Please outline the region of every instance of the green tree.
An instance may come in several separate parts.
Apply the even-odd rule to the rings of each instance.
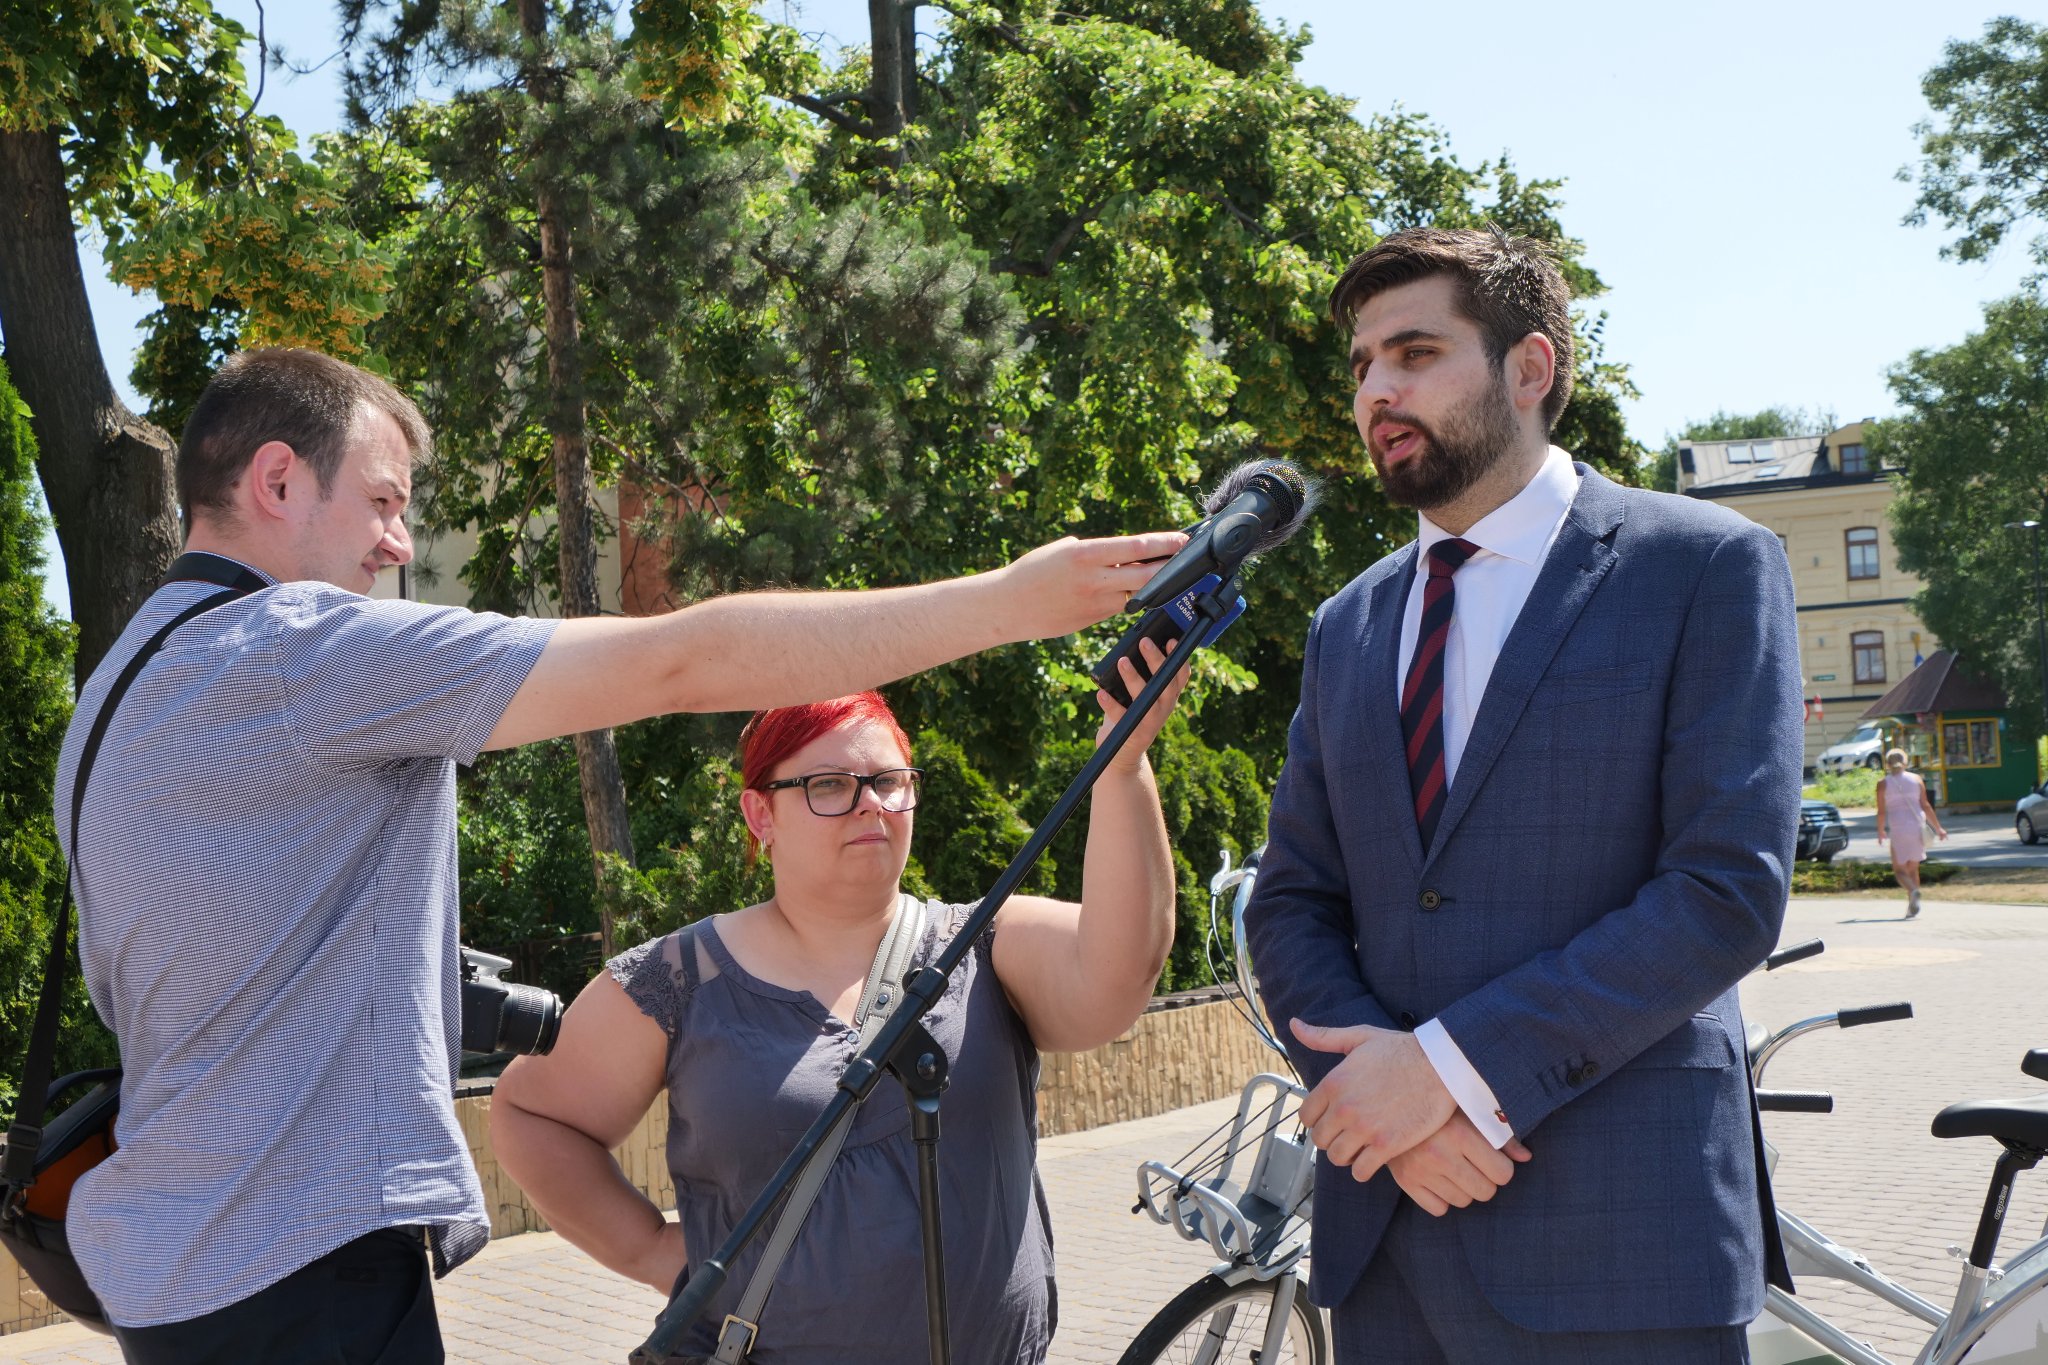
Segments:
[[[386,28],[359,36],[349,82],[358,127],[345,152],[377,238],[402,256],[387,315],[369,333],[385,360],[423,392],[443,459],[427,481],[426,521],[480,529],[483,550],[464,571],[481,605],[520,607],[547,590],[570,616],[597,611],[592,478],[630,475],[663,509],[682,596],[760,584],[929,578],[934,566],[894,559],[895,531],[930,505],[968,507],[1001,479],[1002,442],[981,442],[961,411],[1015,346],[1015,316],[961,248],[856,200],[822,214],[791,188],[787,159],[802,150],[774,120],[666,126],[630,42],[615,33],[609,5],[399,5]],[[631,867],[635,843],[609,735],[578,738],[587,824],[600,869]],[[442,103],[409,98],[421,74],[463,90]],[[840,536],[871,533],[850,571]],[[600,897],[600,934],[610,943],[609,899]],[[348,3],[346,21],[361,26],[370,8]]]
[[[1986,259],[2023,221],[2048,216],[2048,64],[2048,28],[2012,16],[1990,19],[1980,41],[1953,40],[1945,45],[1943,60],[1923,77],[1922,91],[1938,117],[1915,125],[1921,144],[1918,198],[1904,222],[1917,226],[1936,218],[1957,236],[1942,247],[1943,256],[1963,261]],[[2034,237],[2030,249],[2036,261],[2048,267],[2048,235]],[[1916,169],[1907,166],[1898,173],[1901,180],[1913,181]]]
[[[2017,738],[2028,741],[2041,733],[2042,690],[2033,598],[2031,533],[2003,529],[2008,522],[2048,520],[2048,301],[2031,291],[1989,306],[1983,328],[1953,347],[1917,351],[1890,372],[1889,383],[1902,413],[1874,426],[1871,450],[1900,471],[1891,512],[1901,567],[1926,579],[1914,609],[1936,637],[1998,682],[2010,698]]]
[[[0,1105],[12,1112],[18,1084],[16,1065],[25,1052],[30,1025],[40,994],[53,920],[60,907],[66,873],[54,826],[53,789],[58,753],[72,709],[70,678],[75,631],[45,605],[42,542],[46,527],[34,481],[35,444],[27,410],[0,363],[0,965],[0,1057],[9,1061],[0,1078]],[[57,1073],[112,1062],[115,1054],[110,1036],[98,1022],[75,970],[69,977],[61,1029]]]
[[[202,0],[29,0],[0,8],[0,204],[0,330],[39,443],[38,470],[62,546],[79,637],[77,676],[88,674],[156,583],[179,545],[169,434],[126,409],[105,370],[86,296],[75,231],[85,221],[104,233],[118,277],[167,304],[151,321],[157,361],[140,378],[152,378],[167,353],[193,354],[192,338],[225,320],[251,341],[315,344],[346,353],[357,328],[377,308],[381,264],[335,213],[330,183],[318,166],[298,156],[292,136],[275,118],[257,117],[238,54],[247,32]]]
[[[871,6],[871,48],[809,88],[776,91],[820,116],[825,139],[802,184],[824,204],[867,193],[966,235],[1011,282],[1029,337],[998,428],[1029,443],[1016,487],[1027,502],[1006,520],[1019,540],[1068,526],[1101,531],[1192,519],[1192,491],[1256,450],[1289,457],[1330,479],[1331,500],[1304,538],[1248,575],[1260,605],[1197,678],[1197,691],[1218,694],[1204,720],[1272,773],[1279,761],[1305,626],[1314,605],[1413,531],[1379,494],[1350,418],[1344,342],[1321,311],[1338,269],[1385,231],[1416,223],[1497,224],[1553,243],[1582,300],[1604,288],[1557,217],[1557,182],[1524,177],[1509,161],[1463,166],[1427,119],[1399,110],[1361,121],[1349,102],[1302,82],[1295,69],[1309,35],[1266,23],[1248,0],[1201,6],[1178,0],[1015,1],[947,8],[952,20],[908,79],[904,3]],[[969,680],[957,669],[910,690],[921,713],[961,740],[999,783],[1021,781],[1045,730],[1017,726],[1014,677],[997,667]],[[1602,353],[1599,316],[1586,315],[1578,396],[1558,434],[1594,463],[1632,480],[1643,456],[1620,420],[1628,373]],[[1092,635],[1073,648],[1039,651],[1035,672],[1066,684],[1105,642]],[[1053,733],[1078,738],[1091,725],[1085,706],[1042,717]]]
[[[373,347],[422,390],[445,456],[426,486],[429,520],[480,529],[484,548],[464,571],[479,604],[517,607],[550,585],[554,498],[539,380],[546,319],[531,174],[550,157],[543,122],[574,158],[552,169],[571,204],[592,463],[600,479],[631,478],[651,505],[636,529],[667,549],[677,599],[754,586],[876,586],[984,567],[1054,535],[1186,522],[1196,514],[1192,490],[1259,449],[1286,455],[1331,478],[1330,504],[1305,537],[1247,575],[1258,611],[1200,661],[1187,705],[1204,740],[1178,721],[1156,756],[1175,838],[1188,844],[1183,917],[1201,908],[1200,875],[1220,845],[1241,853],[1261,835],[1264,791],[1280,762],[1309,611],[1413,529],[1379,494],[1351,423],[1344,342],[1320,311],[1338,267],[1385,231],[1415,223],[1498,224],[1553,242],[1583,299],[1602,287],[1558,219],[1557,187],[1502,162],[1463,166],[1427,120],[1398,110],[1366,121],[1295,74],[1305,35],[1268,26],[1242,1],[959,6],[936,46],[906,41],[907,4],[873,5],[874,45],[828,73],[795,33],[737,0],[637,5],[629,33],[552,8],[567,99],[547,110],[521,98],[513,59],[477,71],[451,99],[400,105],[350,139],[356,223],[399,259],[387,313],[368,329]],[[889,689],[938,766],[913,883],[962,898],[990,876],[1079,765],[1097,720],[1085,671],[1115,633],[1107,627],[1076,639],[1000,650]],[[643,867],[628,878],[623,935],[666,927],[758,894],[761,873],[744,868],[724,718],[668,718],[623,730],[618,741]],[[1580,386],[1559,438],[1624,478],[1642,458],[1619,417],[1628,372],[1601,352],[1599,316],[1583,316]],[[471,3],[399,9],[377,50],[405,62],[440,60],[435,44],[503,31],[508,8]],[[1041,875],[1078,876],[1077,825]],[[1169,981],[1195,974],[1187,925]],[[521,798],[550,801],[565,788],[550,779]]]

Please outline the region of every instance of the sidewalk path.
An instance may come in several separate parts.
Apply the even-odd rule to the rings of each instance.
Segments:
[[[1043,1141],[1041,1167],[1052,1209],[1059,1262],[1060,1326],[1051,1365],[1086,1365],[1115,1361],[1151,1314],[1210,1267],[1214,1256],[1131,1211],[1137,1164],[1150,1157],[1172,1160],[1223,1122],[1234,1111],[1234,1099]],[[437,1301],[450,1360],[485,1365],[569,1365],[570,1361],[620,1365],[645,1336],[662,1304],[653,1291],[612,1274],[552,1233],[531,1233],[494,1241],[477,1259],[437,1285]],[[22,1365],[120,1365],[120,1353],[111,1340],[72,1323],[0,1338],[0,1361]]]
[[[1826,955],[1750,981],[1743,991],[1750,1015],[1774,1026],[1841,1007],[1910,999],[1916,1019],[1805,1039],[1774,1062],[1769,1082],[1779,1089],[1831,1089],[1838,1102],[1833,1116],[1770,1115],[1766,1129],[1782,1152],[1777,1186],[1781,1203],[1945,1307],[1957,1277],[1944,1245],[1969,1242],[1996,1147],[1987,1140],[1942,1143],[1928,1136],[1927,1121],[1950,1100],[2026,1094],[2042,1089],[2017,1071],[2024,1050],[2048,1043],[2048,907],[1931,903],[1918,921],[1899,921],[1903,903],[1857,900],[1799,900],[1788,915],[1785,942],[1822,936]],[[1140,1160],[1176,1157],[1222,1122],[1232,1107],[1227,1101],[1045,1141],[1041,1165],[1053,1212],[1060,1270],[1061,1326],[1052,1354],[1054,1365],[1112,1365],[1146,1319],[1211,1263],[1207,1251],[1130,1212]],[[450,1360],[469,1362],[620,1362],[642,1340],[659,1305],[653,1293],[610,1274],[550,1233],[502,1239],[437,1288]],[[1901,1313],[1825,1282],[1807,1282],[1801,1295],[1896,1359],[1910,1361],[1926,1334]],[[119,1365],[112,1342],[71,1324],[0,1338],[0,1363]],[[2039,1236],[2048,1206],[2048,1175],[2022,1175],[2002,1250],[2008,1258]],[[1541,1130],[1529,1140],[1541,1160]]]

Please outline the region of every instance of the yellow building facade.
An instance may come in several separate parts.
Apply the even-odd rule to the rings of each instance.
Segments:
[[[1866,454],[1863,423],[1857,421],[1818,437],[1781,437],[1769,442],[1697,442],[1681,448],[1680,487],[1685,494],[1722,504],[1775,532],[1784,546],[1793,579],[1800,632],[1801,668],[1808,703],[1819,698],[1822,717],[1807,716],[1806,763],[1855,729],[1863,712],[1940,646],[1911,608],[1922,581],[1899,568],[1887,512],[1895,491],[1889,477]]]

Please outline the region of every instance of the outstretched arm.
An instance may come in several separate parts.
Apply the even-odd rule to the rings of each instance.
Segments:
[[[487,748],[496,749],[671,713],[761,709],[852,694],[1001,644],[1067,634],[1113,616],[1155,570],[1143,561],[1169,555],[1185,541],[1180,532],[1162,532],[1136,536],[1054,542],[988,573],[919,586],[856,592],[776,592],[740,594],[706,601],[663,616],[642,618],[582,618],[562,621],[488,739]]]
[[[1079,1052],[1109,1042],[1129,1028],[1149,1002],[1174,936],[1175,873],[1155,779],[1144,754],[1175,705],[1188,677],[1180,673],[1104,772],[1091,792],[1081,903],[1034,897],[1015,897],[999,912],[991,962],[1039,1049]],[[1104,712],[1098,745],[1121,717],[1125,709],[1100,691],[1096,697]],[[1127,694],[1135,696],[1144,681],[1127,659],[1122,665]],[[1142,647],[1148,675],[1164,660],[1161,651],[1148,641]]]

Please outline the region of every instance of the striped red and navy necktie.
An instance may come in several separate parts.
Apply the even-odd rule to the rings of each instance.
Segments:
[[[1453,574],[1480,548],[1466,540],[1450,538],[1430,546],[1422,610],[1416,643],[1402,693],[1401,716],[1415,812],[1424,851],[1429,850],[1445,801],[1448,788],[1443,721],[1445,658],[1454,606]]]

